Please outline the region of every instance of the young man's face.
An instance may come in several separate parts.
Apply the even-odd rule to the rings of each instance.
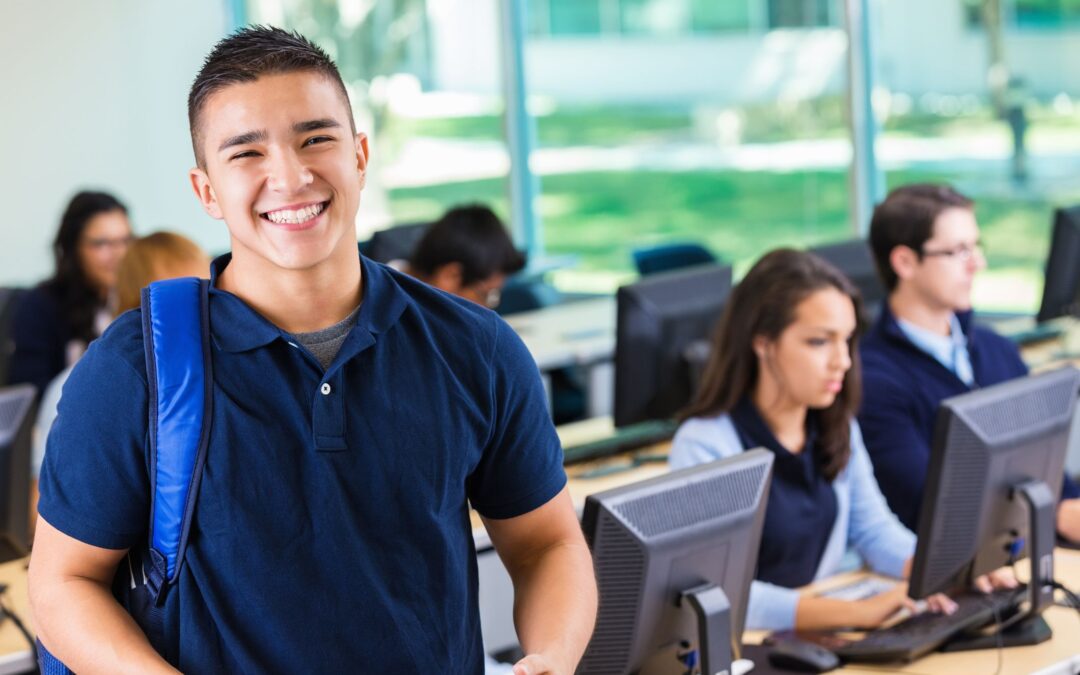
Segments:
[[[255,258],[281,269],[308,270],[337,256],[356,255],[355,222],[367,159],[367,140],[363,134],[352,135],[347,105],[335,84],[318,73],[305,71],[261,77],[254,82],[229,85],[210,96],[201,113],[202,147],[206,167],[190,171],[193,187],[209,216],[225,220],[231,236],[234,258]]]
[[[976,273],[987,266],[979,242],[979,230],[973,211],[965,208],[949,208],[941,213],[934,222],[931,237],[923,244],[921,260],[916,260],[907,275],[908,281],[926,303],[937,309],[948,309],[954,311],[963,311],[971,308],[971,290]]]

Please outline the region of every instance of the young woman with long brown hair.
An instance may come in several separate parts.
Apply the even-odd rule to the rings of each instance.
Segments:
[[[795,589],[839,571],[847,548],[853,547],[873,571],[897,578],[908,577],[916,539],[888,509],[878,487],[854,416],[859,406],[860,378],[856,347],[860,298],[849,280],[825,261],[807,252],[783,249],[771,252],[757,262],[733,292],[719,326],[697,396],[684,415],[671,452],[671,466],[679,468],[730,456],[749,448],[765,447],[774,453],[775,459],[756,577],[751,589],[747,627],[777,629],[874,628],[903,606],[910,606],[905,583],[867,600],[846,601],[801,594]],[[941,595],[930,598],[931,609],[951,612],[956,604]]]

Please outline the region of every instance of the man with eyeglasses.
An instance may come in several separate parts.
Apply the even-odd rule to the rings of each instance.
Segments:
[[[1028,374],[1015,344],[972,320],[971,291],[975,275],[987,266],[971,199],[945,185],[913,184],[894,189],[875,210],[870,224],[870,243],[879,274],[890,295],[861,344],[865,397],[858,417],[879,485],[893,511],[913,531],[917,526],[936,413],[943,399]],[[1080,538],[1080,487],[1065,477],[1058,517],[1058,532],[1073,541]]]

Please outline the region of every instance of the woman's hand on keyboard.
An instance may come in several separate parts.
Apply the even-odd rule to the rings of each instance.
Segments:
[[[983,593],[989,593],[996,589],[1014,589],[1018,587],[1018,581],[1012,569],[1007,567],[1003,567],[987,574],[976,578],[973,584],[976,590]]]
[[[862,606],[858,609],[862,619],[858,627],[868,629],[876,628],[893,624],[925,611],[950,614],[956,611],[956,603],[943,594],[935,594],[923,601],[916,601],[907,596],[908,587],[906,583],[901,583],[892,589],[867,599],[853,603]]]
[[[915,607],[914,602],[907,595],[907,583],[898,583],[894,588],[863,600],[853,601],[852,605],[854,618],[853,627],[863,629],[871,629],[878,628],[903,610],[914,611]]]

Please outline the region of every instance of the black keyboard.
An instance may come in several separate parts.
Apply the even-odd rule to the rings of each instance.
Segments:
[[[677,426],[675,422],[667,420],[656,420],[643,422],[618,429],[612,434],[600,439],[564,448],[564,464],[569,464],[597,459],[627,452],[670,440],[673,436]]]
[[[963,632],[979,628],[995,620],[995,609],[1002,619],[1025,595],[1023,590],[1002,590],[986,595],[972,592],[954,597],[958,607],[955,613],[948,615],[925,612],[905,620],[891,627],[870,632],[862,639],[831,647],[833,651],[845,661],[864,662],[912,661],[938,648],[951,638]]]

